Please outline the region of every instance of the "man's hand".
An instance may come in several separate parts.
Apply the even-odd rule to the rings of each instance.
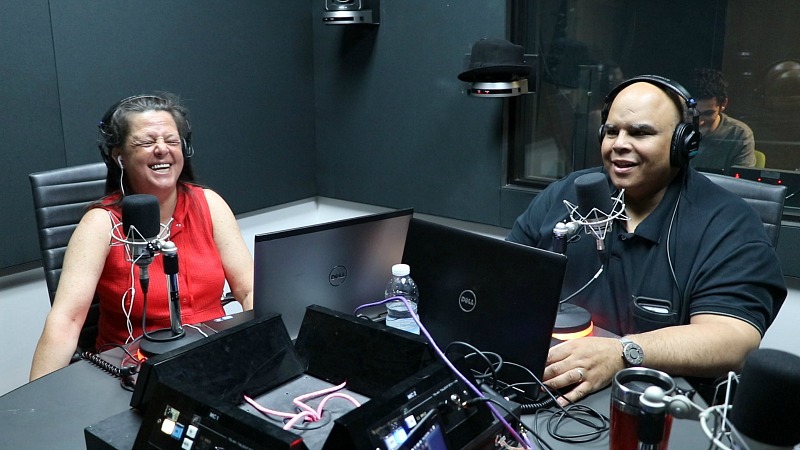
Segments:
[[[622,357],[622,347],[620,342],[615,338],[586,337],[560,343],[550,349],[544,372],[543,381],[547,386],[553,389],[560,389],[574,385],[570,391],[558,399],[559,404],[564,406],[571,402],[576,402],[593,392],[608,386],[616,373],[625,367]]]

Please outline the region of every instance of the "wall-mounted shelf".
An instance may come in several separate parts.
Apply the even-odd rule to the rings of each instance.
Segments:
[[[377,26],[380,22],[380,0],[325,0],[325,10],[322,17],[323,22],[327,25],[370,25]]]
[[[506,82],[474,82],[469,85],[468,94],[477,97],[512,97],[522,95],[528,93],[528,79]]]

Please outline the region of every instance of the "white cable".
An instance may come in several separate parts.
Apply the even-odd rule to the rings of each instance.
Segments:
[[[132,312],[136,291],[134,281],[134,264],[131,264],[130,269],[130,278],[131,286],[123,294],[121,307],[126,319],[126,328],[128,332],[128,336],[125,342],[126,345],[134,340],[133,331],[133,327],[131,318]],[[130,292],[130,300],[127,305],[125,300],[128,295]]]
[[[585,289],[600,276],[604,269],[602,264],[599,269],[591,279],[580,288],[565,298],[559,301],[559,303],[565,303]]]
[[[187,324],[182,326],[187,327],[194,329],[198,332],[205,337],[206,337],[210,336],[199,327],[195,325],[191,324]]]
[[[129,228],[129,234],[137,235],[142,240],[138,241],[131,240],[131,236],[123,236],[121,230],[124,224],[116,218],[116,217],[111,211],[107,211],[112,225],[110,232],[110,239],[109,246],[114,246],[125,245],[126,260],[131,263],[130,268],[130,286],[123,294],[121,298],[121,309],[126,319],[126,329],[128,333],[125,344],[132,342],[136,339],[133,334],[132,316],[132,312],[136,294],[134,268],[139,259],[145,256],[142,254],[135,258],[130,254],[130,245],[140,245],[146,240],[134,225]],[[160,249],[161,243],[169,239],[171,224],[175,218],[171,218],[166,224],[160,224],[160,231],[158,236],[154,239],[156,248]],[[130,293],[128,302],[125,301]]]
[[[130,226],[128,233],[130,235],[123,235],[120,229],[124,224],[118,221],[113,221],[112,229],[110,230],[111,246],[126,245],[126,257],[129,262],[134,262],[134,258],[130,253],[130,246],[135,245],[141,245],[148,241],[135,226]],[[152,256],[157,256],[164,242],[169,240],[171,234],[170,229],[174,218],[171,217],[166,224],[159,224],[160,230],[158,235],[149,242],[155,247],[155,252]]]

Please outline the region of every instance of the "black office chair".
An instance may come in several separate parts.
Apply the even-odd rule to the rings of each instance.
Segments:
[[[107,169],[103,162],[56,169],[30,174],[29,179],[31,184],[46,282],[50,297],[51,306],[55,297],[67,244],[89,204],[101,198],[105,192],[105,181]],[[79,338],[78,345],[73,361],[78,360],[83,349],[93,349],[98,330],[99,304],[96,296],[90,308]]]
[[[786,195],[786,186],[768,184],[711,173],[702,173],[716,184],[738,195],[754,208],[760,217],[773,247],[777,247]]]
[[[741,197],[755,210],[761,219],[768,237],[774,247],[777,247],[787,187],[768,184],[711,173],[700,172],[716,184]],[[723,403],[724,390],[720,393],[716,392],[716,385],[721,379],[715,380],[703,378],[687,377],[686,378],[708,405]]]

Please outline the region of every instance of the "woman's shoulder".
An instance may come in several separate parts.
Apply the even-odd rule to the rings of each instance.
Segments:
[[[225,205],[227,206],[227,204],[223,198],[215,191],[209,188],[200,188],[209,206],[213,208],[214,206]]]

